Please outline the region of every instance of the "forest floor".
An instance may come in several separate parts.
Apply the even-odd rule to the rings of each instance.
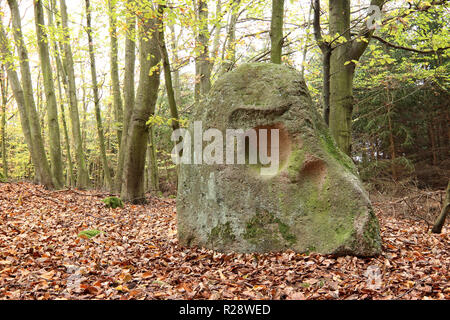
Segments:
[[[374,202],[375,211],[380,221],[384,252],[377,258],[365,259],[347,256],[337,258],[316,254],[298,254],[291,251],[266,254],[223,254],[201,248],[185,248],[178,246],[176,235],[176,217],[175,200],[149,197],[147,205],[133,205],[125,204],[124,208],[110,209],[101,201],[105,195],[92,192],[74,190],[48,191],[39,186],[27,183],[0,184],[0,299],[296,299],[450,299],[450,239],[448,223],[440,235],[429,233],[427,224],[420,220],[398,218],[389,211],[390,204],[402,201]],[[103,232],[91,239],[78,236],[79,232],[87,229],[97,229]]]

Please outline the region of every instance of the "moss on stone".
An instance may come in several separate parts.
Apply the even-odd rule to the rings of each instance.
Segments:
[[[266,235],[267,231],[266,227],[270,224],[274,223],[274,215],[268,212],[264,212],[262,213],[258,213],[254,216],[247,222],[246,229],[244,234],[244,238],[248,240],[249,242],[253,243],[257,243],[261,237],[263,237]]]
[[[346,155],[339,150],[328,132],[325,131],[320,134],[319,137],[322,145],[329,154],[334,157],[335,161],[336,160],[351,172],[355,174],[356,174],[356,168],[351,159],[351,158]]]
[[[302,149],[296,149],[291,153],[287,167],[287,171],[289,178],[291,181],[295,181],[298,179],[299,169],[302,165],[305,159],[305,151]]]
[[[297,239],[297,238],[294,234],[290,233],[290,227],[286,224],[280,221],[280,219],[275,219],[275,221],[278,225],[279,229],[279,231],[284,239],[291,244],[295,243]]]
[[[235,236],[231,227],[231,226],[230,222],[228,222],[224,224],[219,224],[211,230],[209,237],[209,241],[213,244],[219,242],[226,244],[231,242],[235,240]]]
[[[279,237],[274,233],[279,233],[283,239],[291,245],[296,242],[297,239],[295,235],[290,232],[290,228],[287,224],[282,222],[279,218],[276,218],[274,214],[267,212],[258,213],[248,221],[244,238],[248,240],[250,243],[259,244],[261,238],[265,238],[270,237],[272,242],[279,242]],[[276,225],[279,227],[275,230],[270,228],[271,225]]]

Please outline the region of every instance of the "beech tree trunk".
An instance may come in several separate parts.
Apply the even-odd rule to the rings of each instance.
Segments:
[[[1,101],[2,107],[1,111],[0,128],[0,133],[2,138],[1,141],[2,162],[3,170],[3,176],[8,179],[8,166],[7,157],[6,150],[7,152],[6,143],[6,108],[8,97],[7,99],[8,87],[8,80],[5,73],[5,65],[2,64],[0,68],[0,83]]]
[[[115,184],[116,186],[116,191],[120,194],[123,180],[123,173],[125,154],[128,145],[129,131],[131,117],[135,104],[135,87],[134,83],[135,63],[135,43],[132,37],[136,29],[136,18],[133,12],[129,12],[126,19],[128,34],[125,43],[125,61],[124,84],[123,92],[124,100],[124,113],[122,135],[121,144],[119,149],[119,153]],[[134,3],[134,0],[128,0],[129,5],[130,4]]]
[[[157,159],[157,155],[155,141],[154,126],[150,126],[149,131],[149,137],[147,150],[148,166],[147,176],[148,182],[148,187],[149,191],[154,192],[159,192],[159,173]]]
[[[271,62],[277,64],[281,64],[282,51],[283,41],[283,27],[284,5],[284,0],[272,0],[272,12],[270,32],[271,48],[270,56]]]
[[[27,50],[23,39],[21,22],[21,18],[17,2],[16,0],[8,0],[8,4],[10,8],[13,28],[13,33],[19,57],[22,86],[22,92],[24,100],[24,105],[28,119],[30,131],[30,153],[35,169],[37,181],[48,188],[54,188],[50,167],[46,155],[43,141],[41,133],[41,128],[33,94],[33,89],[29,63],[28,51]],[[20,95],[18,87],[16,93]],[[21,99],[21,97],[16,97],[16,99]]]
[[[351,148],[351,122],[353,106],[353,95],[352,91],[354,70],[355,66],[353,63],[346,64],[347,61],[351,60],[349,47],[351,49],[350,34],[350,0],[336,1],[330,0],[329,4],[330,12],[330,34],[334,35],[338,34],[348,40],[332,50],[330,61],[330,102],[329,125],[331,133],[336,141],[341,150],[347,154],[350,154]]]
[[[120,89],[119,71],[118,62],[118,50],[117,27],[117,20],[115,8],[116,2],[118,0],[108,0],[109,12],[110,45],[110,67],[111,77],[113,96],[113,102],[115,121],[118,124],[123,124],[123,112],[122,99]],[[116,125],[117,129],[117,137],[119,145],[119,149],[122,139],[122,125]]]
[[[364,52],[375,30],[363,29],[357,37],[358,41],[350,39],[350,0],[345,0],[339,1],[329,0],[329,33],[332,35],[338,35],[346,39],[346,43],[337,43],[332,49],[330,60],[329,93],[330,91],[329,104],[329,125],[330,131],[340,149],[350,156],[351,148],[352,114],[354,101],[353,100],[353,82],[355,67],[355,61],[358,61]],[[383,0],[372,0],[370,5],[375,5],[381,8],[385,1]]]
[[[209,59],[209,40],[210,36],[208,26],[208,6],[206,0],[197,0],[196,8],[198,28],[198,31],[196,39],[196,47],[199,52],[196,57],[195,62],[196,79],[195,90],[195,101],[198,102],[200,98],[207,94],[211,87],[211,83],[210,79],[211,75],[211,71]]]
[[[179,129],[179,119],[176,101],[175,94],[172,81],[171,69],[170,62],[166,46],[165,36],[164,29],[164,24],[165,23],[161,22],[162,25],[158,34],[158,39],[161,56],[163,64],[165,83],[168,100],[169,106],[170,111],[172,120],[171,123],[173,130]],[[164,12],[165,6],[159,4],[158,9],[158,13],[160,16],[161,21],[164,21]]]
[[[157,31],[160,26],[156,19],[147,19],[141,24],[140,31],[141,35],[140,40],[140,75],[139,84],[136,97],[136,104],[133,111],[129,131],[129,140],[125,154],[124,174],[121,194],[121,198],[126,201],[136,203],[145,201],[145,189],[144,176],[146,152],[149,134],[149,128],[146,123],[150,116],[154,114],[160,79],[160,71],[158,65],[161,59],[157,36]]]
[[[62,163],[60,133],[58,118],[57,104],[56,99],[53,74],[50,59],[49,49],[48,45],[49,41],[45,29],[44,13],[42,4],[42,0],[34,0],[34,9],[36,30],[40,61],[40,66],[42,71],[45,94],[46,99],[47,121],[49,133],[50,158],[52,174],[54,181],[54,186],[59,189],[63,187],[64,183],[63,174],[63,167]]]
[[[62,93],[61,82],[64,89],[65,94],[66,92],[67,101],[69,100],[68,95],[68,90],[67,77],[62,66],[60,51],[57,41],[53,41],[53,56],[55,61],[57,73],[57,80],[58,90],[60,109],[61,120],[63,125],[64,141],[67,160],[66,185],[71,186],[75,185],[75,180],[71,152],[70,142],[69,138],[64,105],[66,103]],[[54,20],[53,15],[56,11],[56,5],[55,0],[50,0],[50,7],[47,11],[48,17],[48,22],[49,26],[54,27]],[[55,25],[60,26],[59,21]]]
[[[91,19],[90,2],[89,0],[85,0],[86,6],[87,33],[88,37],[88,45],[90,60],[91,78],[94,101],[97,130],[100,153],[104,174],[106,186],[108,189],[112,187],[112,183],[110,171],[106,155],[105,142],[102,123],[100,105],[100,100],[98,92],[98,83],[97,78],[95,57],[92,34]]]
[[[169,27],[171,34],[170,43],[173,60],[171,60],[175,62],[175,68],[172,73],[173,73],[173,85],[175,93],[175,99],[178,104],[181,103],[181,91],[180,74],[178,65],[177,65],[179,60],[178,53],[178,39],[176,35],[175,34],[175,29],[173,25],[174,24],[170,24]],[[181,34],[182,32],[182,28],[179,33],[178,38]]]
[[[238,18],[238,12],[240,4],[240,0],[235,0],[233,2],[230,20],[228,27],[227,38],[227,45],[225,49],[225,60],[222,67],[223,72],[227,72],[232,69],[236,61],[236,48],[235,50],[236,42],[236,26]]]
[[[67,8],[66,5],[65,0],[60,0],[61,21],[64,34],[63,53],[63,64],[67,74],[67,78],[69,95],[69,104],[72,133],[75,150],[75,155],[77,166],[77,180],[76,185],[80,188],[86,188],[90,186],[89,176],[85,162],[82,137],[81,132],[78,108],[78,102],[76,92],[76,87],[74,67],[72,52],[69,33]]]
[[[26,104],[25,96],[14,65],[11,60],[12,54],[8,45],[8,41],[0,16],[0,56],[3,61],[5,61],[5,66],[7,74],[8,80],[10,82],[14,97],[19,111],[21,126],[30,155],[33,161],[33,151],[34,147],[32,144],[31,130],[30,127]],[[38,175],[37,170],[35,175]]]

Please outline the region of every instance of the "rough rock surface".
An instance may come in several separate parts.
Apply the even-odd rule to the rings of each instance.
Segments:
[[[187,246],[201,246],[224,252],[264,252],[292,249],[298,252],[315,252],[338,255],[374,256],[381,252],[381,242],[378,220],[373,212],[368,196],[362,186],[353,163],[350,158],[338,150],[322,118],[314,107],[306,86],[299,73],[293,69],[280,65],[256,63],[243,65],[217,80],[208,96],[195,111],[194,120],[203,122],[203,129],[216,128],[223,132],[225,138],[225,129],[238,128],[279,128],[281,162],[279,172],[269,178],[260,176],[254,165],[242,164],[228,165],[180,164],[179,187],[177,205],[178,233],[180,244]]]

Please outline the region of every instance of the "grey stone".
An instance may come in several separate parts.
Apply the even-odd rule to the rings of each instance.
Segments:
[[[224,252],[265,252],[291,249],[300,252],[313,252],[338,255],[374,256],[381,252],[381,242],[378,220],[373,211],[367,193],[363,188],[351,159],[337,148],[321,116],[314,107],[306,86],[299,72],[286,66],[271,64],[246,64],[226,74],[215,83],[210,93],[196,110],[189,129],[193,138],[193,121],[203,121],[203,129],[216,128],[225,134],[225,129],[276,128],[280,129],[280,147],[281,161],[280,168],[276,174],[268,178],[261,177],[258,173],[258,165],[238,164],[234,165],[218,164],[209,165],[181,164],[179,172],[179,186],[177,204],[178,234],[180,244],[186,246],[201,246]]]

